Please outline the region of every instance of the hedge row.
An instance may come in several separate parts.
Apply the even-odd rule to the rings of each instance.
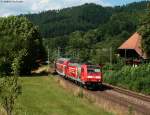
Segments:
[[[144,64],[146,65],[141,65],[137,67],[125,66],[124,66],[118,70],[110,70],[104,71],[104,81],[113,85],[114,85],[128,89],[139,92],[150,95],[150,64]]]

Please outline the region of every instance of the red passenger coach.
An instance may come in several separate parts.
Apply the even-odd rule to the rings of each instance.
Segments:
[[[55,71],[60,75],[65,76],[66,74],[66,68],[68,65],[70,59],[66,58],[60,58],[56,60],[55,65]]]
[[[61,75],[65,77],[66,78],[71,79],[76,82],[78,82],[82,84],[87,86],[94,85],[101,85],[102,83],[103,78],[102,77],[102,73],[101,69],[99,65],[83,64],[75,63],[70,60],[70,59],[65,58],[61,58],[56,61],[56,72]]]

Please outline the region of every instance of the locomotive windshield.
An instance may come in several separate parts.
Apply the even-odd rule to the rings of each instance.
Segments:
[[[87,72],[90,73],[94,73],[101,72],[100,69],[100,67],[98,66],[88,65],[87,68]]]

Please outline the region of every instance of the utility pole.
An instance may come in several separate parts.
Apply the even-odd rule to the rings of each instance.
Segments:
[[[57,58],[61,57],[60,56],[60,48],[58,46],[57,53]]]
[[[47,47],[48,49],[48,67],[50,67],[50,60],[49,57],[50,59],[49,52],[49,47]]]
[[[146,9],[149,14],[150,12],[150,3],[147,4],[147,9]]]
[[[77,58],[79,61],[79,53],[80,49],[78,47],[77,52]]]
[[[112,66],[112,47],[110,47],[110,63]]]

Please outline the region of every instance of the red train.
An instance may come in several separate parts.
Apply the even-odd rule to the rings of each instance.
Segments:
[[[103,80],[102,73],[101,69],[99,65],[85,64],[80,64],[75,62],[70,59],[66,58],[60,58],[56,60],[55,65],[55,69],[58,74],[65,77],[66,78],[70,79],[81,84],[85,86],[97,86],[101,85]]]

